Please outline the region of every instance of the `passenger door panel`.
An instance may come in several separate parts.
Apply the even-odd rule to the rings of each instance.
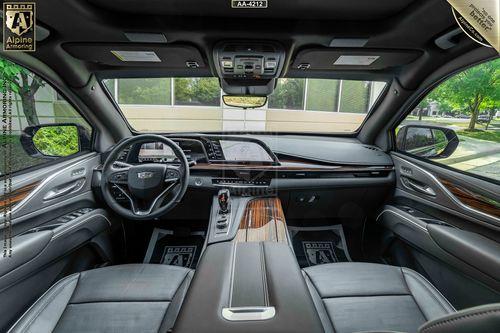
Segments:
[[[500,199],[498,193],[500,193],[500,186],[474,177],[465,175],[442,167],[421,161],[399,153],[391,153],[394,162],[397,178],[397,187],[410,195],[424,201],[430,201],[468,218],[473,218],[475,222],[500,231]],[[427,193],[423,193],[405,183],[404,179],[409,179],[434,191],[436,195],[431,195]],[[490,202],[496,202],[498,206],[497,208]],[[458,197],[458,193],[464,193]],[[464,195],[469,192],[468,196]],[[466,183],[467,189],[464,186]]]
[[[385,255],[396,264],[408,266],[419,271],[430,279],[457,308],[462,308],[500,301],[500,245],[498,241],[500,233],[500,219],[497,215],[495,203],[499,203],[497,193],[500,193],[500,186],[493,183],[457,172],[399,153],[392,153],[397,177],[397,183],[392,202],[384,207],[376,219],[388,232],[385,238]],[[470,195],[457,196],[457,193],[466,193]],[[418,186],[409,185],[407,180],[411,181]],[[452,189],[450,183],[457,189]]]

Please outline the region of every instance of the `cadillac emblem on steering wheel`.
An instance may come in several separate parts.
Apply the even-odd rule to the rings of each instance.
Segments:
[[[140,179],[148,179],[153,177],[154,173],[153,172],[149,172],[148,171],[144,172],[141,172],[137,173],[137,177]]]

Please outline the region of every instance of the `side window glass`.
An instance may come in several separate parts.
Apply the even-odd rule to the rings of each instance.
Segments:
[[[443,82],[427,95],[396,129],[396,145],[398,150],[445,165],[449,167],[475,175],[495,180],[500,182],[500,58],[480,64],[463,71]]]
[[[6,173],[13,173],[57,159],[73,155],[90,149],[90,139],[92,135],[92,128],[84,118],[61,96],[44,80],[25,68],[6,59],[0,57],[0,97],[3,103],[2,118],[6,125],[5,131],[1,133],[0,158],[0,176]]]

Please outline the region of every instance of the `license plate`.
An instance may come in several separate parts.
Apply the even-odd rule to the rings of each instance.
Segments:
[[[268,1],[266,0],[231,0],[232,9],[233,8],[252,9],[263,8],[267,8],[268,6]]]

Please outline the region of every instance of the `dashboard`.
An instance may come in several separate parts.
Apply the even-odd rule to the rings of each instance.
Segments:
[[[278,195],[285,204],[286,213],[297,218],[319,218],[357,215],[360,210],[372,205],[378,207],[386,192],[393,188],[396,181],[393,162],[391,156],[374,146],[366,145],[354,138],[301,135],[243,134],[239,135],[207,134],[171,134],[166,136],[175,142],[183,151],[190,165],[190,174],[188,182],[188,195],[169,218],[174,219],[180,216],[193,216],[193,218],[204,218],[203,212],[210,209],[210,205],[204,208],[203,203],[211,203],[212,196],[221,188],[230,189],[233,195],[242,196],[250,195],[257,196]],[[174,164],[179,163],[171,150],[163,145],[152,142],[145,145],[139,144],[126,148],[118,159],[129,164],[150,163],[161,163]],[[111,189],[116,201],[125,206],[130,203],[120,190]],[[108,157],[103,153],[103,161]],[[201,209],[193,210],[193,205]]]
[[[179,136],[168,135],[183,150],[190,165],[190,187],[202,189],[235,188],[245,189],[282,190],[289,188],[327,187],[349,184],[360,185],[391,182],[394,167],[390,156],[375,147],[364,145],[353,139],[326,137],[292,136],[280,136],[278,141],[276,136],[266,135],[218,135],[191,134]],[[170,148],[157,141],[130,147],[124,150],[119,160],[132,164],[149,163],[178,163],[176,156]]]

